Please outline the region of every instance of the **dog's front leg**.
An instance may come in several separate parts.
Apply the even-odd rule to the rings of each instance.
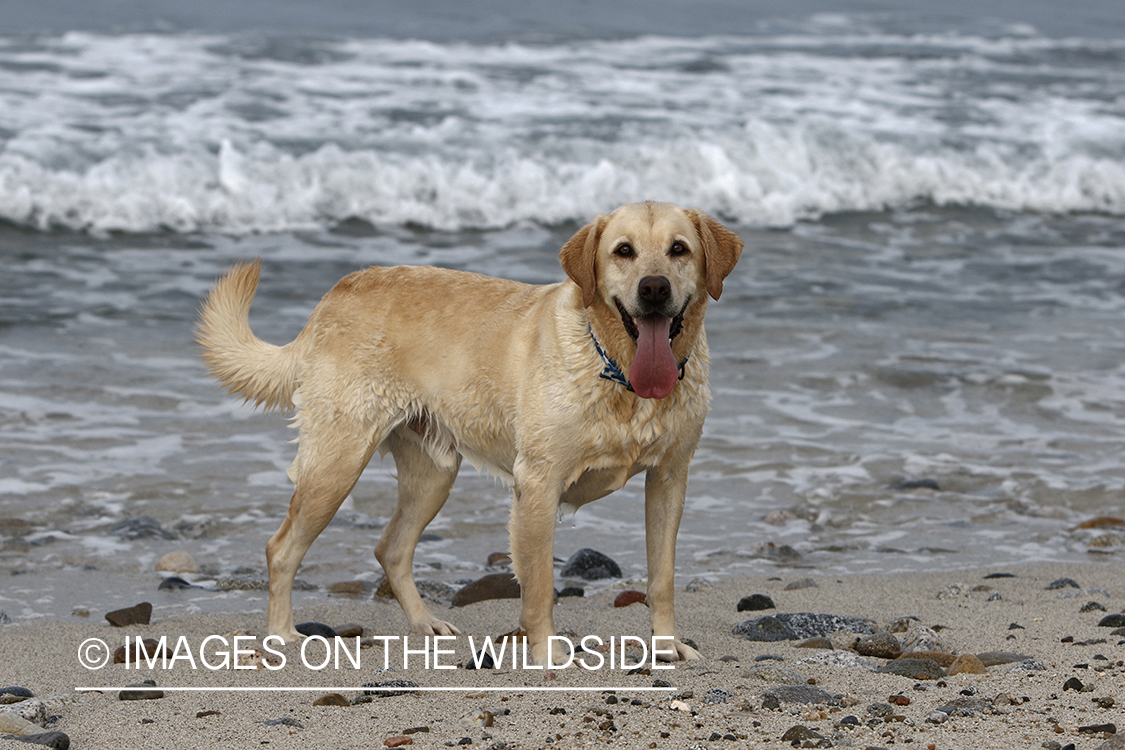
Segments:
[[[512,566],[521,586],[521,604],[520,625],[527,634],[529,648],[533,662],[541,667],[564,663],[569,656],[565,653],[551,653],[552,665],[548,665],[548,648],[550,637],[557,635],[553,620],[554,592],[553,547],[559,495],[557,482],[531,470],[521,471],[517,468],[515,490],[509,527]]]
[[[698,659],[702,656],[697,650],[680,642],[677,637],[674,607],[674,586],[676,539],[686,496],[689,455],[681,458],[666,457],[660,465],[649,469],[646,474],[645,497],[646,544],[647,550],[648,580],[647,604],[650,609],[652,635],[659,639],[654,642],[654,648],[665,650],[674,649],[675,655],[667,654],[658,658],[665,661]]]

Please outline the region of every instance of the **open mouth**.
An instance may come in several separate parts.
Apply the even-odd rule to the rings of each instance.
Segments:
[[[623,325],[628,335],[636,342],[640,334],[637,323],[638,319],[629,314],[620,301],[615,298],[614,300],[622,320]],[[682,328],[684,315],[687,306],[690,302],[691,298],[689,297],[676,315],[672,317],[669,327],[669,332],[668,337],[670,341],[680,334]],[[654,316],[659,315],[654,313]]]
[[[630,386],[635,393],[643,398],[661,399],[670,394],[679,378],[679,370],[672,351],[672,340],[681,332],[686,303],[674,317],[653,313],[636,317],[630,315],[619,301],[615,300],[626,331],[636,343],[637,351],[630,368],[628,378]]]

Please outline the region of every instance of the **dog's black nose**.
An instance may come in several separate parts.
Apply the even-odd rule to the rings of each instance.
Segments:
[[[662,306],[671,296],[671,286],[669,280],[663,276],[650,276],[642,277],[638,286],[638,294],[642,304],[651,309]]]

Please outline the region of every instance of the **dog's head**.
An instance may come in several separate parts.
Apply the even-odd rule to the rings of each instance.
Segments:
[[[679,374],[673,346],[687,319],[700,318],[708,295],[717,300],[722,293],[723,281],[737,263],[743,244],[739,237],[702,212],[682,209],[671,204],[649,202],[623,206],[611,214],[600,216],[577,232],[563,247],[559,256],[565,273],[580,287],[584,306],[591,309],[591,315],[608,312],[619,319],[620,330],[634,344],[628,376],[635,393],[645,398],[664,398],[672,391]]]

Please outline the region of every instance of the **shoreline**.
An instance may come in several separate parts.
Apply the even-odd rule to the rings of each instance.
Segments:
[[[781,737],[800,724],[813,732],[806,741],[830,746],[972,748],[1040,747],[1046,741],[1097,749],[1111,735],[1079,729],[1114,723],[1125,736],[1122,705],[1125,701],[1125,637],[1098,622],[1125,609],[1120,567],[1089,563],[1004,566],[950,572],[844,576],[811,575],[815,585],[785,589],[803,578],[803,571],[726,580],[693,593],[677,585],[679,634],[696,641],[705,659],[646,674],[617,669],[561,669],[422,669],[417,652],[408,670],[397,663],[402,651],[393,639],[362,650],[359,670],[344,656],[340,668],[311,669],[300,662],[297,644],[283,648],[290,661],[282,669],[212,669],[180,659],[169,669],[126,669],[119,663],[91,672],[77,663],[78,644],[95,636],[116,647],[127,637],[183,639],[195,649],[209,636],[264,636],[264,614],[182,614],[120,629],[101,622],[38,621],[2,627],[0,683],[29,688],[55,719],[41,731],[66,732],[73,747],[196,747],[202,740],[226,747],[380,747],[397,736],[427,747],[456,746],[468,736],[475,747],[582,747],[605,743],[630,748],[738,745],[789,747]],[[901,618],[917,617],[948,654],[1010,652],[1039,663],[1016,670],[1017,661],[988,667],[986,672],[923,680],[870,670],[891,662],[841,649],[795,648],[797,641],[757,642],[734,636],[730,629],[745,620],[785,613],[816,613],[861,619],[879,628]],[[556,623],[562,636],[647,637],[649,612],[641,605],[614,608],[614,596],[623,589],[643,587],[635,581],[616,584],[584,598],[563,598],[556,607]],[[327,599],[297,608],[298,621],[363,624],[365,636],[408,637],[397,603]],[[498,637],[516,626],[518,601],[491,600],[446,612],[462,630],[442,664],[456,665],[469,659],[468,638]],[[403,679],[433,690],[372,697],[367,704],[313,706],[325,693],[338,692],[350,703],[368,682]],[[75,687],[122,687],[148,678],[167,690],[159,700],[120,701],[116,692],[75,692]],[[811,703],[791,703],[783,690],[779,706],[771,709],[770,691],[797,680],[795,670]],[[740,598],[762,593],[777,603],[774,610],[735,612]],[[957,701],[969,715],[932,718]],[[1059,578],[1070,578],[1081,587],[1045,588]],[[651,690],[663,678],[672,690]],[[832,640],[838,647],[854,637],[836,636]],[[983,578],[1001,571],[1014,577]]]

